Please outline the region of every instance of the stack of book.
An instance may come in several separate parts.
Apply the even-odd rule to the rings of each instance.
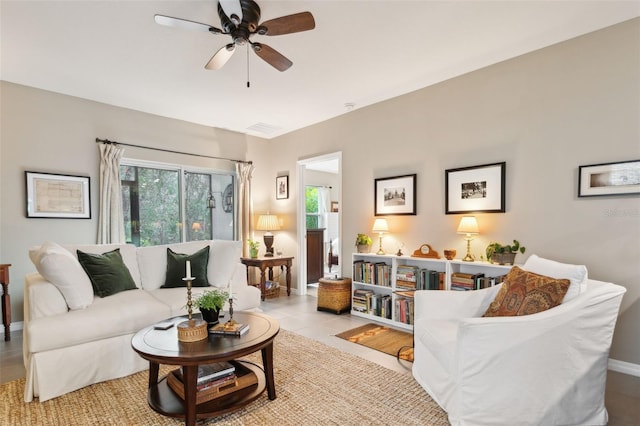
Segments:
[[[421,269],[419,273],[418,288],[420,290],[445,290],[445,273],[433,270]]]
[[[362,260],[353,261],[353,281],[389,287],[391,282],[390,277],[391,266],[383,262],[370,262]]]
[[[356,289],[353,291],[352,308],[355,312],[356,311],[385,318],[391,319],[392,310],[391,309],[391,296],[387,295],[377,294],[370,290],[364,289]]]
[[[236,322],[232,323],[226,322],[228,323],[220,323],[213,326],[209,328],[209,333],[214,335],[227,336],[240,336],[246,333],[249,329],[249,324],[238,323]]]
[[[484,277],[484,274],[474,274],[458,272],[451,273],[451,290],[458,290],[462,291],[475,290],[477,287],[477,282],[478,278]]]
[[[419,268],[415,266],[405,265],[398,265],[396,273],[396,287],[404,289],[411,289],[415,290],[420,288],[419,280]]]
[[[395,311],[394,320],[402,323],[409,324],[414,324],[414,301],[412,292],[396,292],[400,296],[396,298],[395,305]]]
[[[197,403],[204,402],[225,395],[234,389],[237,384],[236,367],[232,364],[228,362],[221,362],[212,364],[202,365],[198,367],[198,375],[196,384],[197,392]],[[182,398],[184,398],[183,374],[182,368],[172,371],[167,378],[167,383],[172,390]]]

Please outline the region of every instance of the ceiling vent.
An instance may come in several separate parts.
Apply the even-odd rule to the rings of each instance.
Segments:
[[[271,125],[264,123],[256,123],[246,128],[250,132],[254,132],[261,133],[266,135],[270,135],[278,131],[282,130],[282,128],[277,126]]]

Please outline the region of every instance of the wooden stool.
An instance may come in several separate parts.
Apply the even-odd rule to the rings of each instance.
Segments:
[[[318,280],[318,292],[317,311],[326,311],[338,314],[350,311],[351,305],[351,278],[338,278],[334,279],[328,278],[322,278]]]

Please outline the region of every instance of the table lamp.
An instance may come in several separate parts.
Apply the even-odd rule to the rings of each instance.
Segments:
[[[376,232],[379,233],[379,249],[377,253],[375,253],[379,255],[383,255],[386,253],[385,252],[382,247],[382,238],[383,234],[389,231],[388,225],[386,219],[376,219],[373,227],[372,232]]]
[[[260,231],[266,231],[263,237],[264,242],[266,247],[265,257],[273,257],[274,251],[272,245],[273,245],[274,237],[271,231],[279,230],[280,229],[278,217],[275,215],[267,214],[265,215],[260,215],[258,219],[257,227],[256,229]]]
[[[461,220],[457,232],[459,234],[465,234],[465,239],[467,242],[467,255],[461,260],[473,262],[475,260],[474,256],[470,252],[470,243],[474,235],[479,233],[478,224],[476,218],[473,216],[464,216]]]

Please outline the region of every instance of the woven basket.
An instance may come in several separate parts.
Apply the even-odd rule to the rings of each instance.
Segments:
[[[318,282],[318,293],[317,310],[333,312],[337,314],[350,311],[351,305],[351,278],[329,279],[321,278]]]
[[[280,292],[280,288],[279,283],[275,282],[273,282],[272,286],[269,288],[265,288],[265,298],[275,298],[279,297]]]

